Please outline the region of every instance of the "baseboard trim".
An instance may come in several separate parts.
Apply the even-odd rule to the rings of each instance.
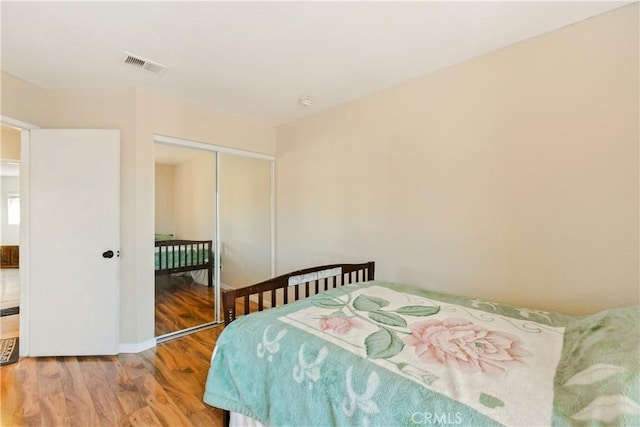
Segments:
[[[156,340],[157,339],[153,338],[140,343],[120,343],[118,351],[120,353],[138,353],[154,347],[156,346]]]
[[[250,296],[250,301],[255,303],[256,304],[260,303],[259,302],[259,299],[258,295],[255,294]],[[266,308],[272,308],[271,303],[271,301],[266,299],[263,299],[263,307]]]

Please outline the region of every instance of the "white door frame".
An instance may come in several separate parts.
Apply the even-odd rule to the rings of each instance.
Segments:
[[[19,334],[20,338],[19,354],[21,358],[29,355],[29,288],[29,190],[29,153],[30,129],[39,129],[38,126],[2,115],[0,118],[0,124],[21,130],[20,186],[20,225],[19,236],[20,258],[19,275],[20,279],[19,290],[20,309],[19,318]]]

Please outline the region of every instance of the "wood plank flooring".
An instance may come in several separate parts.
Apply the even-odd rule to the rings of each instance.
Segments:
[[[155,297],[155,336],[158,336],[211,322],[214,320],[214,292],[212,288],[196,284],[188,275],[160,276],[156,278]],[[1,277],[0,290],[2,307],[18,306],[18,300],[19,288],[17,278],[17,270],[10,270],[2,269],[0,272],[10,272]],[[6,338],[19,336],[19,314],[9,316],[0,317],[0,338]]]
[[[156,277],[155,284],[155,337],[214,321],[214,288],[200,285],[194,282],[189,275],[167,275]]]
[[[0,426],[209,426],[213,427],[222,426],[222,411],[207,405],[202,401],[204,386],[215,341],[222,330],[222,325],[166,342],[152,349],[136,354],[121,354],[117,356],[93,357],[62,357],[22,358],[18,363],[0,368]]]
[[[14,315],[0,317],[0,339],[8,338],[19,337],[19,313]]]

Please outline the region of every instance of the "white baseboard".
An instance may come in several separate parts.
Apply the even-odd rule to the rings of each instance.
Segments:
[[[271,301],[269,300],[263,299],[263,304],[264,308],[272,308],[271,305]],[[259,299],[257,295],[251,295],[249,300],[255,303],[258,304]]]
[[[140,343],[120,343],[118,351],[120,353],[138,353],[156,346],[156,342],[155,338],[153,338]]]

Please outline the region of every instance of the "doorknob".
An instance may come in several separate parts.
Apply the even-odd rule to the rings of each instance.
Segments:
[[[112,258],[114,256],[114,252],[112,250],[108,250],[104,252],[103,252],[102,256],[105,258]]]

